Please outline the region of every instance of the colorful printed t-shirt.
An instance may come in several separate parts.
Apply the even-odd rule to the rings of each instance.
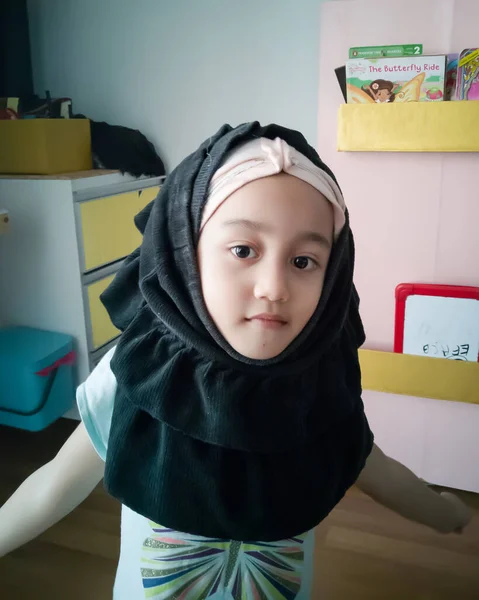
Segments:
[[[197,536],[175,531],[154,523],[122,505],[121,528],[121,548],[113,595],[114,600],[309,600],[311,595],[314,536],[312,531],[282,541],[245,543]],[[89,377],[77,390],[77,399],[80,415],[94,447],[101,458],[105,461],[117,383],[109,365],[114,352],[114,347],[104,357]]]

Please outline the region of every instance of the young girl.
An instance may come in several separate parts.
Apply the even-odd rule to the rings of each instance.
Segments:
[[[27,479],[0,511],[0,556],[40,534],[82,502],[102,478],[108,491],[122,502],[121,552],[114,593],[114,599],[309,599],[312,579],[313,529],[324,519],[354,483],[377,500],[401,514],[443,532],[459,531],[471,520],[469,510],[452,494],[437,495],[397,461],[388,458],[376,447],[363,410],[358,352],[364,338],[353,281],[354,246],[346,207],[335,178],[301,134],[275,125],[262,127],[256,122],[234,128],[223,126],[169,176],[156,200],[137,216],[136,223],[144,235],[142,245],[126,261],[102,299],[114,323],[123,332],[116,347],[107,354],[76,394],[82,422],[54,459]]]
[[[393,82],[381,79],[373,81],[370,85],[363,86],[363,90],[377,103],[383,103],[394,102],[395,98],[395,92],[398,86],[398,85],[393,83]]]

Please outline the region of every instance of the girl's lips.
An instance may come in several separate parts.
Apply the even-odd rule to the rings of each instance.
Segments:
[[[284,326],[287,322],[286,320],[278,315],[267,313],[263,313],[254,316],[248,319],[247,320],[258,324],[263,327],[272,329],[276,329]]]

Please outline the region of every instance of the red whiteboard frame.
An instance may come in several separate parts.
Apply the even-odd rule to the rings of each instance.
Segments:
[[[430,284],[402,283],[397,286],[395,292],[396,301],[395,322],[394,349],[394,353],[403,353],[404,339],[404,329],[406,302],[408,297],[412,295],[417,295],[447,297],[471,299],[479,300],[479,287]]]

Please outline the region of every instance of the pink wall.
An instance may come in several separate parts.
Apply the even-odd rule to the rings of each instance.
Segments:
[[[479,286],[479,154],[336,153],[337,108],[343,101],[333,69],[345,63],[350,46],[409,43],[424,43],[424,54],[443,54],[479,46],[479,2],[475,0],[351,0],[324,3],[322,7],[320,38],[320,87],[319,91],[318,148],[320,155],[333,169],[343,190],[349,208],[357,245],[356,282],[361,298],[361,310],[367,333],[367,347],[392,351],[394,320],[394,289],[399,282],[420,282]]]

